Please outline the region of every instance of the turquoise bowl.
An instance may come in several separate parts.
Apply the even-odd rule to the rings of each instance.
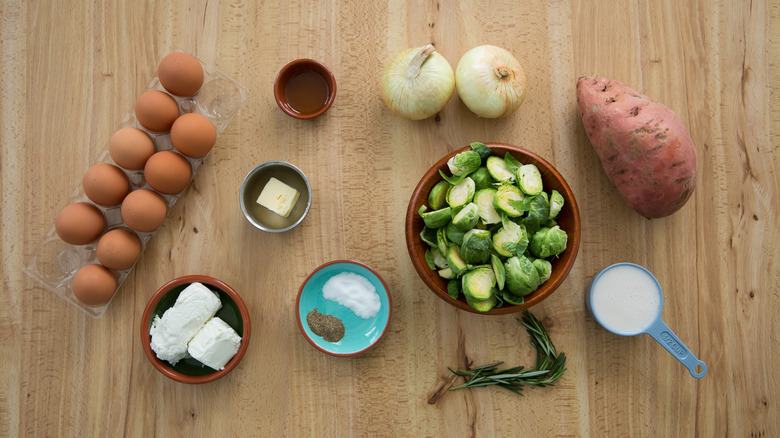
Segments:
[[[321,265],[308,275],[300,287],[296,301],[296,317],[300,330],[309,343],[322,352],[335,356],[344,357],[358,356],[373,348],[383,337],[387,330],[392,313],[392,301],[387,285],[382,278],[374,269],[360,262],[349,260],[336,260]],[[364,277],[373,285],[380,298],[380,310],[373,318],[364,319],[358,316],[350,309],[334,301],[326,300],[322,294],[323,284],[332,277],[343,272],[355,273]],[[339,342],[328,342],[311,330],[306,320],[307,314],[315,308],[321,313],[335,316],[343,322],[345,327],[345,336]]]

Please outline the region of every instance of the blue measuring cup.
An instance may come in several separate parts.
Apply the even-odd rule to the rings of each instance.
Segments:
[[[649,335],[665,348],[668,352],[685,366],[693,377],[700,378],[707,374],[707,365],[702,361],[697,359],[662,319],[663,293],[659,283],[653,274],[642,266],[631,263],[618,263],[607,267],[597,274],[590,283],[586,297],[586,302],[589,312],[597,322],[608,331],[621,336],[633,336],[644,333]],[[618,300],[610,302],[603,297],[610,287],[617,295],[622,294],[624,290],[618,290],[617,285],[627,290],[633,285],[620,283],[621,276],[637,279],[647,287],[640,287],[641,291],[631,293],[643,293],[654,308],[638,308],[642,300]],[[612,307],[608,310],[623,313],[619,316],[626,320],[635,322],[637,325],[630,327],[624,325],[608,316],[607,306]],[[594,301],[594,291],[598,296]]]

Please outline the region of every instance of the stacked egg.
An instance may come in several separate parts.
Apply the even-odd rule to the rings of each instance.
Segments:
[[[131,269],[142,252],[144,239],[163,223],[173,199],[187,187],[192,177],[193,162],[200,160],[208,154],[216,141],[216,127],[205,117],[196,113],[182,113],[178,102],[196,94],[200,90],[204,77],[203,67],[197,59],[187,53],[171,53],[163,59],[158,68],[158,79],[164,90],[149,90],[139,96],[134,107],[136,124],[118,129],[109,140],[108,152],[113,163],[104,162],[92,166],[86,173],[82,181],[83,192],[88,200],[71,203],[61,210],[55,220],[55,230],[60,239],[71,245],[88,245],[96,242],[95,253],[98,263],[84,265],[72,276],[71,291],[80,302],[89,306],[103,305],[110,301],[116,291],[118,274]],[[106,211],[119,208],[122,222],[108,225]]]

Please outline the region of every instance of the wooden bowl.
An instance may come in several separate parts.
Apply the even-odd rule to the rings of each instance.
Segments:
[[[565,279],[574,263],[580,246],[581,226],[579,211],[573,192],[561,174],[548,162],[536,154],[520,147],[499,143],[487,143],[494,155],[503,157],[508,151],[523,164],[535,164],[541,173],[545,191],[557,190],[564,197],[564,205],[557,220],[560,227],[568,233],[567,249],[558,257],[551,260],[552,272],[550,278],[532,293],[526,296],[523,305],[511,305],[506,303],[501,307],[497,307],[485,312],[479,312],[468,304],[462,294],[457,301],[447,293],[447,280],[440,277],[436,271],[430,269],[425,259],[425,253],[428,247],[419,236],[425,224],[417,212],[423,204],[427,205],[429,192],[442,178],[439,174],[439,169],[449,174],[447,162],[450,158],[463,151],[470,150],[470,146],[454,151],[440,159],[426,172],[417,185],[410,199],[405,220],[405,234],[408,252],[415,269],[423,281],[439,298],[456,307],[473,313],[494,315],[514,313],[526,309],[539,303],[555,291]]]
[[[172,280],[161,287],[150,299],[143,313],[140,330],[140,337],[145,354],[154,368],[167,377],[176,381],[189,384],[202,384],[217,380],[229,373],[237,366],[246,352],[250,339],[251,325],[247,308],[241,297],[227,284],[217,279],[201,275],[189,275]],[[151,339],[149,332],[154,316],[160,316],[173,305],[180,292],[190,284],[197,281],[219,295],[222,306],[215,316],[221,318],[237,332],[242,339],[237,353],[225,366],[223,370],[214,370],[191,358],[182,359],[175,366],[157,357],[150,345]]]

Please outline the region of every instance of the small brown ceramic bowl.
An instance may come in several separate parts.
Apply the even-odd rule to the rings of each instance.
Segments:
[[[143,349],[150,362],[160,373],[176,381],[191,384],[200,384],[214,381],[226,375],[236,367],[246,352],[250,340],[251,326],[249,315],[245,304],[239,295],[227,284],[217,279],[201,275],[190,275],[175,279],[162,286],[150,299],[145,309],[141,320],[140,335]],[[168,308],[172,307],[180,293],[189,285],[197,281],[219,295],[222,306],[217,312],[215,316],[220,318],[233,328],[242,339],[237,353],[225,366],[223,370],[214,370],[192,358],[185,358],[173,365],[166,361],[159,359],[151,348],[151,339],[149,331],[155,316],[161,317]]]
[[[299,119],[310,119],[325,113],[330,107],[335,99],[337,88],[335,78],[331,71],[320,62],[310,59],[299,59],[290,62],[281,69],[276,78],[274,85],[274,97],[281,110],[292,117]]]
[[[437,271],[430,269],[424,255],[429,246],[419,238],[425,224],[418,213],[421,206],[428,203],[428,195],[435,184],[442,180],[439,169],[449,175],[447,161],[456,154],[472,148],[466,147],[452,152],[442,158],[427,171],[417,185],[410,200],[405,221],[405,234],[407,247],[413,266],[423,281],[439,298],[460,309],[475,313],[492,315],[513,313],[526,309],[539,303],[555,291],[565,279],[573,265],[580,245],[581,227],[579,211],[572,191],[562,175],[548,162],[536,154],[520,147],[499,143],[487,143],[494,155],[503,157],[509,152],[523,164],[535,164],[541,173],[545,192],[556,190],[564,197],[564,205],[557,219],[558,225],[568,233],[567,247],[559,257],[551,259],[552,271],[550,278],[535,291],[524,297],[524,303],[520,305],[505,303],[500,307],[495,307],[486,312],[480,312],[471,307],[461,293],[457,301],[448,294],[447,287],[448,281],[439,276]]]

